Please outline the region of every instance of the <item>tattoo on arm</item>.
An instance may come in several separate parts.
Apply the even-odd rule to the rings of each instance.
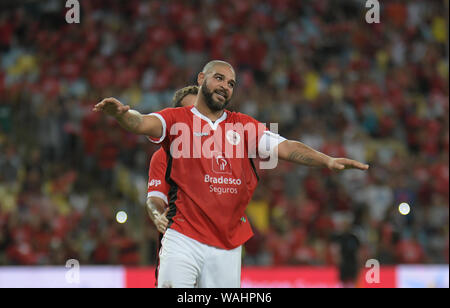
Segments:
[[[315,150],[304,144],[300,142],[296,141],[292,141],[288,140],[290,141],[285,142],[280,145],[281,156],[280,157],[285,160],[296,163],[304,165],[311,167],[327,167],[330,157],[325,154]]]
[[[124,116],[120,119],[118,120],[121,126],[127,130],[131,132],[137,132],[136,130],[140,125],[142,121],[142,115],[136,111],[132,110],[131,110],[124,114]]]
[[[288,159],[289,161],[304,164],[309,165],[313,165],[314,163],[314,159],[304,154],[297,151],[294,151],[290,153]]]

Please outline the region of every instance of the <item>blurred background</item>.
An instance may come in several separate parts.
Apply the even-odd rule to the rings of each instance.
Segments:
[[[175,90],[196,82],[196,75],[210,59],[224,59],[236,68],[238,85],[230,108],[250,115],[262,122],[278,124],[280,135],[300,141],[331,156],[346,156],[372,165],[368,172],[346,171],[338,174],[281,162],[275,170],[259,170],[261,180],[247,211],[256,235],[244,246],[243,268],[314,267],[342,269],[342,259],[353,260],[362,268],[367,259],[376,259],[389,269],[398,265],[446,265],[448,275],[449,247],[449,170],[448,1],[380,1],[380,23],[368,24],[365,19],[367,10],[364,0],[326,1],[280,0],[128,1],[108,0],[80,1],[80,23],[67,24],[65,17],[68,10],[63,0],[23,1],[1,1],[0,14],[0,266],[63,266],[68,259],[76,259],[83,265],[108,265],[150,269],[155,265],[158,233],[145,212],[148,167],[151,156],[159,148],[144,137],[128,134],[110,119],[91,111],[93,105],[105,97],[114,96],[145,114],[168,107]]]

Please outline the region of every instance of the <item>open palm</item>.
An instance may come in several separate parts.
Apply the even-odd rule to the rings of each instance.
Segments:
[[[99,103],[94,106],[93,111],[96,112],[103,112],[111,116],[116,117],[121,115],[128,111],[131,107],[123,105],[120,101],[114,98],[107,98],[105,99],[104,99]]]
[[[369,167],[369,165],[361,163],[357,161],[345,158],[332,158],[328,164],[328,168],[332,170],[338,170],[336,171],[347,169],[354,169],[367,170]]]

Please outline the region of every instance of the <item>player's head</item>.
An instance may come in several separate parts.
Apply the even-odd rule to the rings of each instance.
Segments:
[[[232,66],[227,62],[218,60],[213,60],[206,64],[203,69],[198,75],[197,81],[200,86],[200,91],[205,100],[206,105],[213,111],[219,111],[224,109],[229,103],[231,99],[236,82],[235,72]]]
[[[194,85],[192,86],[188,86],[180,89],[176,91],[172,99],[173,107],[184,107],[193,105],[195,101],[196,97],[198,93],[198,87]]]

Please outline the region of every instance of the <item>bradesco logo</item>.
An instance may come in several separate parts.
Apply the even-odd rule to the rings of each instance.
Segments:
[[[213,158],[211,159],[212,163],[212,169],[215,173],[222,174],[232,174],[232,169],[230,161],[224,157],[222,153],[213,152]],[[205,183],[220,184],[230,185],[234,185],[238,186],[242,184],[241,179],[232,177],[223,176],[217,177],[206,174],[204,179]]]
[[[205,183],[219,184],[232,185],[238,186],[242,184],[242,181],[239,179],[234,178],[230,177],[223,177],[225,176],[216,177],[208,175],[205,175],[204,180]]]
[[[206,174],[204,178],[204,182],[206,183],[210,183],[209,188],[209,192],[219,194],[219,195],[224,194],[238,194],[238,188],[236,187],[229,187],[232,186],[240,186],[242,183],[241,179],[237,179],[232,177],[223,176],[217,177]],[[227,187],[212,185],[214,184],[227,185]]]
[[[219,187],[212,185],[212,184],[231,185],[238,186],[242,184],[241,179],[237,179],[232,177],[222,176],[218,177],[207,175],[206,174],[204,179],[205,183],[211,183],[209,187],[211,192],[219,194],[229,193],[234,194],[238,194],[238,189],[234,187],[227,187],[219,186]],[[212,152],[212,169],[214,173],[221,174],[232,174],[232,167],[230,161],[225,157],[223,153],[217,152]]]
[[[211,161],[212,163],[212,170],[217,173],[222,174],[232,174],[232,167],[230,161],[226,158],[224,157],[223,153],[215,152],[213,152]]]

